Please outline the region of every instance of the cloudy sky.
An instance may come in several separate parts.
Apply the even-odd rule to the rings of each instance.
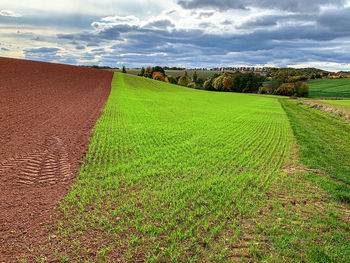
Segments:
[[[158,65],[193,67],[209,67],[243,65],[314,67],[330,70],[350,70],[350,0],[128,0],[22,0],[18,1],[8,0],[0,0],[0,56],[73,64],[121,66],[133,67],[137,66]]]

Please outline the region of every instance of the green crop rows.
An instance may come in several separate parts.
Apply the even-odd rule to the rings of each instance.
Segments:
[[[101,117],[96,125],[87,157],[81,169],[81,175],[61,206],[69,223],[67,227],[61,229],[66,236],[80,231],[86,235],[101,231],[104,240],[111,240],[118,255],[125,259],[172,260],[193,260],[199,257],[213,260],[217,260],[226,254],[226,247],[239,238],[238,218],[250,214],[257,208],[270,184],[276,177],[285,157],[291,132],[286,115],[277,99],[252,95],[199,91],[132,76],[115,73],[111,94]]]
[[[309,84],[309,88],[310,96],[313,97],[335,97],[350,98],[350,79],[326,79],[328,80],[324,80]]]
[[[280,261],[282,257],[287,262],[304,261],[345,261],[350,258],[349,247],[345,245],[349,239],[347,222],[334,200],[320,206],[323,212],[314,213],[315,206],[328,195],[310,181],[300,172],[293,172],[298,164],[293,156],[296,146],[293,129],[299,140],[300,133],[293,119],[293,113],[287,107],[291,102],[271,96],[264,96],[249,94],[211,92],[191,89],[126,74],[115,73],[111,93],[101,116],[95,126],[88,151],[78,177],[71,190],[60,204],[58,218],[48,225],[50,231],[48,247],[37,247],[33,249],[37,261],[42,261],[44,252],[54,260],[64,262],[193,262]],[[343,168],[348,169],[345,156]],[[332,170],[331,163],[324,161]],[[293,130],[288,119],[292,120]]]

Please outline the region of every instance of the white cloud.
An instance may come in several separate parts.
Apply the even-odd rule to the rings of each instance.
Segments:
[[[0,13],[1,16],[16,17],[21,17],[22,15],[18,13],[8,10],[1,10]]]
[[[116,25],[121,24],[135,25],[139,25],[140,24],[140,20],[138,17],[134,16],[108,16],[110,17],[105,17],[101,19],[102,21],[106,22],[110,22]]]
[[[316,61],[312,62],[309,62],[292,65],[288,65],[288,67],[297,68],[319,68],[330,71],[350,71],[350,64],[345,63],[329,62]]]

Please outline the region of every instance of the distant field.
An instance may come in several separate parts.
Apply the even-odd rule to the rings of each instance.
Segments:
[[[220,72],[218,71],[197,71],[197,74],[199,78],[203,78],[206,79],[209,77],[213,76],[214,74]],[[181,76],[184,74],[184,70],[165,70],[166,75],[176,77]],[[134,75],[138,75],[140,73],[140,69],[127,69],[127,73]],[[193,76],[192,75],[194,71],[192,70],[187,70],[189,76]],[[121,69],[115,69],[117,70],[112,70],[115,72],[121,72]]]
[[[216,73],[221,73],[218,71],[197,71],[197,74],[199,78],[203,78],[206,79],[212,76]],[[168,71],[165,71],[167,75],[174,76],[174,77],[181,76],[184,74],[184,71],[170,70],[166,70]],[[186,72],[188,72],[188,75],[192,77],[192,75],[194,71],[190,70]]]
[[[343,105],[350,106],[350,100],[322,100],[325,102],[333,104]]]
[[[59,223],[47,227],[51,230],[48,247],[30,247],[41,259],[46,252],[48,259],[63,262],[238,262],[280,262],[282,258],[287,262],[348,262],[350,257],[347,232],[348,220],[343,216],[344,208],[339,209],[325,192],[303,176],[303,169],[298,162],[296,142],[289,120],[295,112],[288,112],[289,118],[280,102],[284,98],[248,94],[211,92],[192,89],[127,74],[115,73],[111,93],[101,117],[96,124],[79,176],[59,208]],[[335,173],[334,178],[348,182],[348,177]],[[337,129],[342,138],[347,139],[349,135]],[[343,159],[342,167],[347,168],[347,154]],[[331,165],[336,155],[332,152],[332,159],[325,164]]]
[[[321,80],[317,81],[317,80],[313,83],[309,83],[310,98],[311,97],[335,97],[350,98],[350,79],[324,79],[326,80]]]
[[[332,108],[336,110],[339,110],[345,113],[350,113],[350,100],[311,100],[311,102],[321,105],[326,106],[324,107]]]

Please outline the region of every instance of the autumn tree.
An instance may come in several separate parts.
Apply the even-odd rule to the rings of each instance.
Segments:
[[[144,76],[144,77],[151,78],[152,76],[152,70],[150,66],[149,66],[145,69]]]
[[[161,72],[160,72],[156,71],[158,72],[153,72],[152,77],[152,79],[161,81],[165,81],[165,77],[163,73]]]
[[[210,79],[209,79],[205,81],[203,85],[203,88],[206,90],[213,90],[214,89],[212,84],[212,80]]]
[[[191,80],[188,76],[187,71],[185,71],[183,76],[179,78],[178,82],[178,86],[179,85],[187,87],[191,82]]]
[[[163,75],[164,77],[166,75],[164,69],[163,68],[159,66],[156,66],[152,68],[152,76],[154,72],[161,72]]]

